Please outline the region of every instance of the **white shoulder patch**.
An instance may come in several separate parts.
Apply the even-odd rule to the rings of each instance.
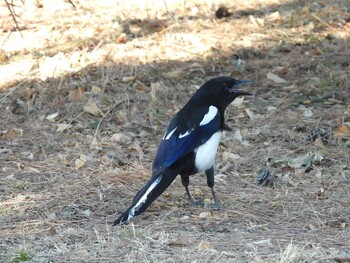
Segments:
[[[176,131],[177,127],[175,128],[167,134],[164,135],[163,140],[167,140],[172,136],[175,131]]]
[[[214,106],[211,105],[209,108],[209,109],[208,113],[205,114],[202,121],[201,121],[199,125],[202,126],[207,124],[214,119],[218,112],[218,109]]]

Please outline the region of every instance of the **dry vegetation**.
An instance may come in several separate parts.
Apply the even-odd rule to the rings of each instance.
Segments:
[[[335,0],[188,1],[73,1],[75,8],[69,2],[39,0],[17,5],[16,9],[23,38],[13,30],[13,21],[2,1],[0,9],[0,100],[1,104],[0,159],[0,262],[312,262],[350,262],[350,98],[350,1]],[[169,120],[200,84],[209,78],[221,75],[232,75],[241,79],[251,79],[256,84],[245,87],[256,95],[239,101],[227,111],[228,124],[235,130],[224,135],[217,158],[217,192],[225,209],[213,212],[209,207],[193,208],[188,206],[184,190],[179,179],[142,215],[125,227],[111,227],[111,223],[130,203],[134,195],[150,175],[150,169],[157,145]],[[202,176],[193,176],[191,185],[196,198],[204,198],[207,205],[211,195]],[[276,180],[275,188],[256,185],[256,177],[261,169],[269,169]],[[215,19],[215,12],[224,3],[231,13],[227,18]],[[239,54],[245,62],[244,67],[233,68],[231,54]]]

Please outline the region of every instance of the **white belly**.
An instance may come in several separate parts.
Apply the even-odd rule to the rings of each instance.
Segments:
[[[195,165],[198,172],[203,172],[211,168],[214,164],[216,154],[218,146],[220,141],[221,135],[221,131],[219,131],[214,134],[211,137],[206,143],[200,146],[196,149],[195,150]]]

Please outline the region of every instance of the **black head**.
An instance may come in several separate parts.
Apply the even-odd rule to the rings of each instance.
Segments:
[[[229,77],[218,77],[210,80],[203,85],[198,91],[200,94],[210,96],[211,100],[215,100],[218,104],[222,106],[223,110],[237,97],[243,95],[252,95],[252,93],[247,92],[237,88],[243,84],[253,83],[248,80],[237,80],[233,78]]]

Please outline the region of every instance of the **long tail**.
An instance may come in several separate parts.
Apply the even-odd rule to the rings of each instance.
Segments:
[[[115,219],[114,226],[122,223],[126,224],[135,216],[139,215],[145,211],[157,197],[159,197],[175,179],[177,175],[177,171],[171,170],[173,169],[168,169],[163,173],[157,176],[153,176],[141,190],[136,194],[130,207],[116,220]]]

